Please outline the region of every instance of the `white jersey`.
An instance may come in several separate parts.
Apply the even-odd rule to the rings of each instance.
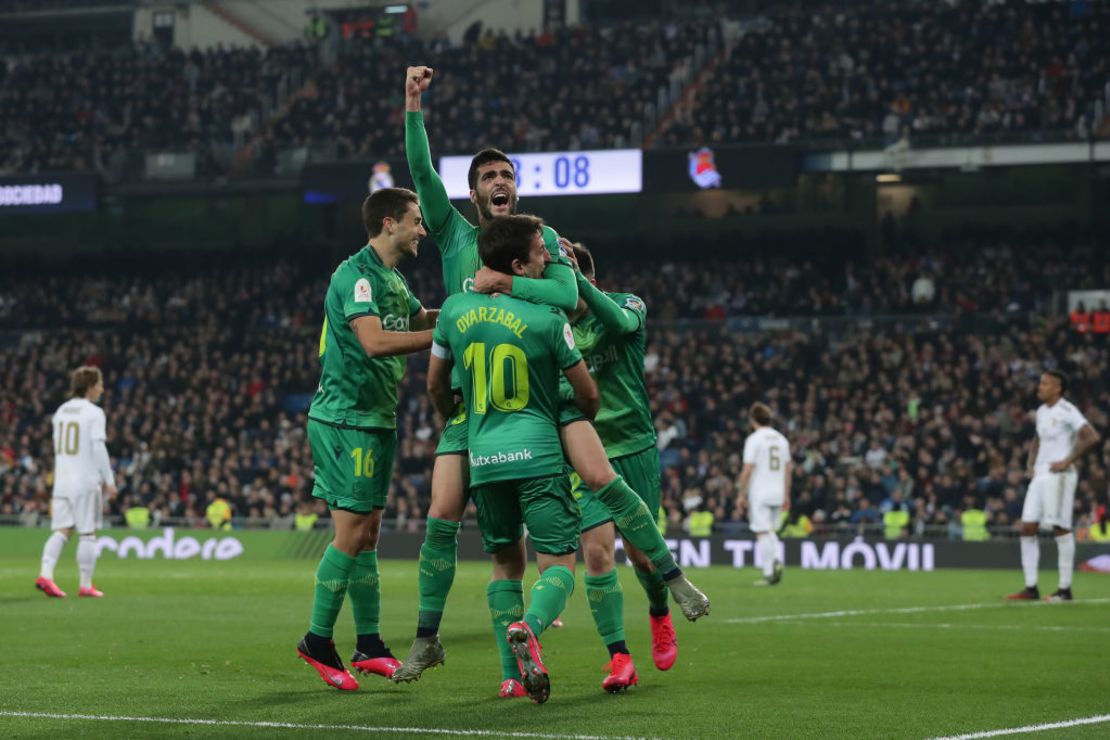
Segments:
[[[55,497],[71,498],[99,489],[101,482],[111,482],[112,474],[106,448],[106,416],[101,408],[84,398],[74,398],[61,405],[52,417],[55,458],[55,473],[53,493]]]
[[[753,502],[780,505],[785,495],[786,465],[791,461],[789,441],[781,433],[770,427],[762,427],[748,436],[745,442],[743,454],[743,463],[754,465],[749,485],[749,499]]]
[[[1051,464],[1064,459],[1072,452],[1079,430],[1088,423],[1080,411],[1070,402],[1061,398],[1051,407],[1043,404],[1036,410],[1036,431],[1039,442],[1039,446],[1034,468],[1034,474],[1049,473]]]

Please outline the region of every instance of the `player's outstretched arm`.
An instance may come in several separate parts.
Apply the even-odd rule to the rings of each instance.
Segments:
[[[580,272],[576,272],[577,286],[579,293],[593,313],[606,328],[618,334],[630,334],[639,330],[643,325],[643,302],[635,298],[635,303],[640,308],[641,314],[627,307],[622,307],[594,285]]]
[[[552,262],[545,269],[543,279],[536,279],[517,276],[512,276],[510,293],[514,296],[535,303],[557,307],[566,312],[572,312],[577,306],[578,292],[573,269],[568,265]]]
[[[406,103],[405,128],[406,156],[411,175],[418,194],[425,222],[433,234],[442,230],[451,215],[452,207],[445,186],[433,166],[421,108],[421,94],[428,89],[432,78],[433,70],[425,66],[408,67],[406,75]]]
[[[574,391],[574,403],[582,413],[592,420],[600,408],[600,395],[596,384],[590,375],[586,363],[580,359],[577,364],[563,370],[564,374]]]
[[[425,350],[431,346],[432,338],[432,330],[414,331],[388,331],[383,328],[380,317],[373,315],[366,315],[353,319],[350,323],[358,341],[368,356],[372,358],[393,356],[409,354]]]
[[[473,286],[474,291],[482,293],[507,293],[532,303],[556,307],[570,314],[577,307],[578,291],[574,270],[569,259],[561,253],[558,234],[551,227],[544,226],[544,241],[553,260],[545,268],[543,278],[536,279],[519,276],[511,276],[483,267],[475,275]]]
[[[422,307],[419,311],[410,317],[410,331],[418,331],[434,329],[440,313],[440,309],[426,309]]]

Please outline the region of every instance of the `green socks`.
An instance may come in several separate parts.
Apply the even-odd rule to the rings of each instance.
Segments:
[[[649,601],[649,611],[652,616],[661,617],[669,613],[668,598],[668,590],[659,570],[654,570],[647,574],[638,568],[634,568],[637,577],[646,594]]]
[[[347,592],[352,608],[357,635],[379,634],[380,630],[381,592],[377,555],[375,551],[364,551],[358,555],[350,572]]]
[[[520,679],[519,667],[506,639],[508,625],[521,619],[524,611],[522,580],[498,580],[490,583],[487,588],[487,597],[495,640],[498,649],[502,672],[502,680],[513,678]]]
[[[620,475],[615,480],[594,493],[613,515],[614,522],[622,537],[647,555],[659,573],[663,574],[664,579],[675,577],[681,573],[671,553],[658,529],[654,518],[636,492],[627,485]]]
[[[425,540],[420,550],[418,583],[419,597],[417,637],[429,637],[438,633],[447,596],[452,586],[456,571],[458,523],[429,517],[427,524]]]
[[[537,637],[562,613],[569,597],[573,592],[575,583],[573,572],[565,566],[556,565],[548,567],[532,587],[529,607],[523,619]]]
[[[329,545],[321,559],[315,575],[315,587],[311,621],[309,631],[321,637],[328,638],[333,637],[333,629],[347,589],[350,575],[357,560],[337,549],[334,545]]]
[[[601,576],[586,575],[584,579],[587,599],[598,632],[606,646],[625,640],[623,616],[623,591],[616,570],[612,570]]]

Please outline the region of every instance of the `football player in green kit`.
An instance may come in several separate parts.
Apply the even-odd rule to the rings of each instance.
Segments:
[[[582,353],[599,388],[603,404],[593,423],[613,466],[643,498],[649,511],[658,512],[660,504],[660,464],[644,373],[646,305],[639,297],[629,294],[603,292],[596,287],[593,256],[582,244],[563,244],[578,268],[579,308],[570,316],[577,346]],[[639,681],[624,638],[623,593],[615,568],[615,525],[611,513],[574,475],[574,494],[579,501],[583,517],[582,545],[587,571],[585,579],[588,601],[598,631],[610,653],[609,673],[601,685],[608,692],[622,691]],[[669,670],[677,658],[677,646],[663,578],[647,556],[630,542],[624,544],[648,598],[653,660],[659,670]]]
[[[581,513],[572,493],[559,433],[561,375],[568,381],[576,408],[590,418],[598,411],[598,391],[574,342],[571,328],[563,311],[504,295],[458,293],[446,300],[435,330],[427,384],[440,413],[449,414],[454,407],[452,367],[457,368],[467,415],[470,483],[485,551],[491,554],[495,566],[488,592],[495,637],[511,650],[502,650],[503,673],[519,677],[528,695],[538,704],[548,700],[550,685],[538,638],[565,606],[574,589],[574,573]],[[482,229],[478,245],[484,264],[506,274],[539,277],[551,257],[543,242],[540,218],[515,215],[495,218]],[[529,608],[525,612],[522,583],[527,559],[519,546],[525,523],[535,549],[540,576],[531,591]]]
[[[543,271],[543,279],[502,273],[481,266],[477,245],[479,228],[495,217],[514,214],[517,201],[516,174],[508,157],[496,149],[484,149],[473,158],[468,175],[470,196],[478,214],[478,226],[473,225],[452,206],[442,181],[434,170],[421,110],[421,94],[429,88],[433,72],[429,67],[409,67],[406,78],[406,155],[429,230],[440,248],[447,296],[460,292],[502,293],[570,312],[577,306],[577,286],[571,261],[561,253],[556,232],[544,225],[542,239],[552,258]],[[467,499],[467,439],[465,414],[457,407],[445,428],[437,449],[425,542],[421,549],[419,573],[419,609],[416,639],[402,665],[394,672],[394,681],[415,681],[425,669],[443,662],[444,650],[438,638],[439,625],[455,571],[458,530]],[[565,408],[559,419],[564,453],[584,483],[625,526],[626,538],[648,555],[687,618],[695,620],[709,612],[709,601],[680,571],[642,500],[611,467],[602,444],[590,422],[572,408]],[[507,697],[523,695],[510,677],[504,678],[501,695]]]
[[[341,690],[357,690],[358,684],[337,655],[331,635],[345,595],[351,603],[358,640],[351,664],[360,671],[390,677],[398,663],[380,639],[380,581],[376,552],[382,516],[387,501],[396,445],[396,413],[399,384],[405,371],[405,355],[429,349],[438,312],[424,309],[410,291],[396,264],[417,254],[419,240],[426,235],[416,193],[398,187],[376,191],[363,203],[362,214],[369,244],[339,265],[331,278],[324,304],[325,315],[320,341],[321,379],[308,413],[307,435],[314,459],[314,497],[324,500],[330,508],[336,534],[317,567],[310,629],[296,647],[299,656],[315,669],[326,683]]]

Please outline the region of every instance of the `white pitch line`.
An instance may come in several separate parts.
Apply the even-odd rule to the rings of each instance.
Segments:
[[[890,614],[908,614],[1000,608],[1009,608],[1038,605],[1038,602],[1017,602],[999,601],[987,603],[924,606],[897,608],[848,610],[812,613],[803,613],[731,618],[723,621],[732,624],[748,624],[789,621],[808,619],[833,619],[842,617]],[[1098,604],[1110,603],[1110,598],[1096,598],[1092,599],[1077,599],[1072,603]]]
[[[340,730],[386,734],[417,734],[474,737],[495,737],[518,738],[533,740],[649,740],[637,737],[525,732],[408,727],[390,727],[334,724],[309,724],[263,721],[214,720],[210,719],[74,714],[69,714],[0,710],[0,717],[14,717],[65,720],[77,720],[213,726],[246,727],[270,729],[313,730]]]
[[[995,730],[938,738],[934,740],[975,740],[981,738],[987,738],[1013,734],[1018,734],[1045,731],[1099,723],[1110,722],[1110,714],[1051,723],[1039,724],[1013,728]]]
[[[1033,631],[1075,633],[1105,633],[1110,632],[1110,628],[1072,626],[1064,625],[1011,625],[913,622],[829,622],[828,625],[833,627],[864,628],[870,629],[877,628],[938,629],[977,630],[996,631],[1000,630]],[[807,623],[802,620],[795,621],[782,621],[781,624],[796,625],[803,625]]]

